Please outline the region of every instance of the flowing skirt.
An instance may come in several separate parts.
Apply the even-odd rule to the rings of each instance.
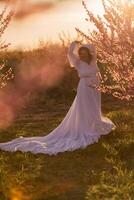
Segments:
[[[101,94],[96,88],[88,87],[85,83],[85,79],[80,79],[77,89],[77,93],[71,106],[66,115],[60,124],[52,131],[48,135],[40,137],[36,136],[32,137],[20,137],[4,143],[0,143],[0,149],[7,151],[16,151],[18,150],[24,152],[31,152],[35,154],[42,153],[51,155],[55,155],[60,152],[71,151],[81,148],[85,148],[85,147],[98,141],[101,135],[105,135],[109,133],[116,128],[115,124],[109,119],[103,116],[101,112]]]

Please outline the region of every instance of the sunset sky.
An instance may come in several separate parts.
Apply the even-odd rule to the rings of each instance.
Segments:
[[[12,6],[16,9],[16,16],[12,20],[9,26],[4,35],[3,39],[11,43],[11,47],[14,48],[23,47],[27,48],[32,47],[36,47],[41,39],[45,41],[50,40],[55,41],[59,41],[59,34],[63,31],[70,34],[74,38],[76,34],[75,27],[77,27],[83,30],[87,31],[87,29],[92,28],[85,20],[86,16],[86,13],[82,5],[82,0],[48,0],[50,1],[44,0],[23,0],[16,1],[18,0],[13,0]],[[103,14],[103,9],[101,4],[101,0],[86,0],[89,9],[93,11],[96,14]],[[2,9],[6,2],[2,1],[5,2],[0,4],[0,8]]]

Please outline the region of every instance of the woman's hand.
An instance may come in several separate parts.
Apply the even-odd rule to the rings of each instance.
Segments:
[[[99,71],[97,74],[98,82],[101,83],[102,79],[101,73]]]
[[[88,87],[97,88],[97,86],[95,85],[88,85]]]
[[[74,42],[78,44],[82,44],[82,41],[75,40]]]

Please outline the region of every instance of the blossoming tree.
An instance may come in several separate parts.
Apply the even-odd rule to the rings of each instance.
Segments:
[[[0,14],[0,54],[2,54],[7,48],[10,44],[4,44],[6,43],[2,41],[2,37],[5,31],[8,26],[10,21],[13,14],[13,11],[11,11],[7,13],[7,9],[6,6]],[[6,67],[6,61],[4,60],[0,60],[0,88],[3,88],[7,83],[10,78],[11,80],[13,76],[13,72],[11,68],[10,67]]]
[[[93,30],[91,32],[85,33],[77,27],[76,29],[77,33],[87,42],[94,44],[96,48],[98,56],[98,60],[104,67],[104,71],[101,86],[101,90],[104,92],[108,92],[121,99],[126,99],[128,100],[133,99],[134,95],[134,1],[132,0],[102,0],[104,11],[104,16],[95,15],[88,9],[87,4],[83,0],[83,6],[87,13],[87,21],[94,26]]]

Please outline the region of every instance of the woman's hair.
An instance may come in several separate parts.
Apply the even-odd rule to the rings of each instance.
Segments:
[[[79,53],[83,50],[87,51],[89,58],[89,62],[91,62],[93,57],[91,53],[90,54],[90,50],[86,47],[80,47],[78,51],[79,56],[81,54]]]

